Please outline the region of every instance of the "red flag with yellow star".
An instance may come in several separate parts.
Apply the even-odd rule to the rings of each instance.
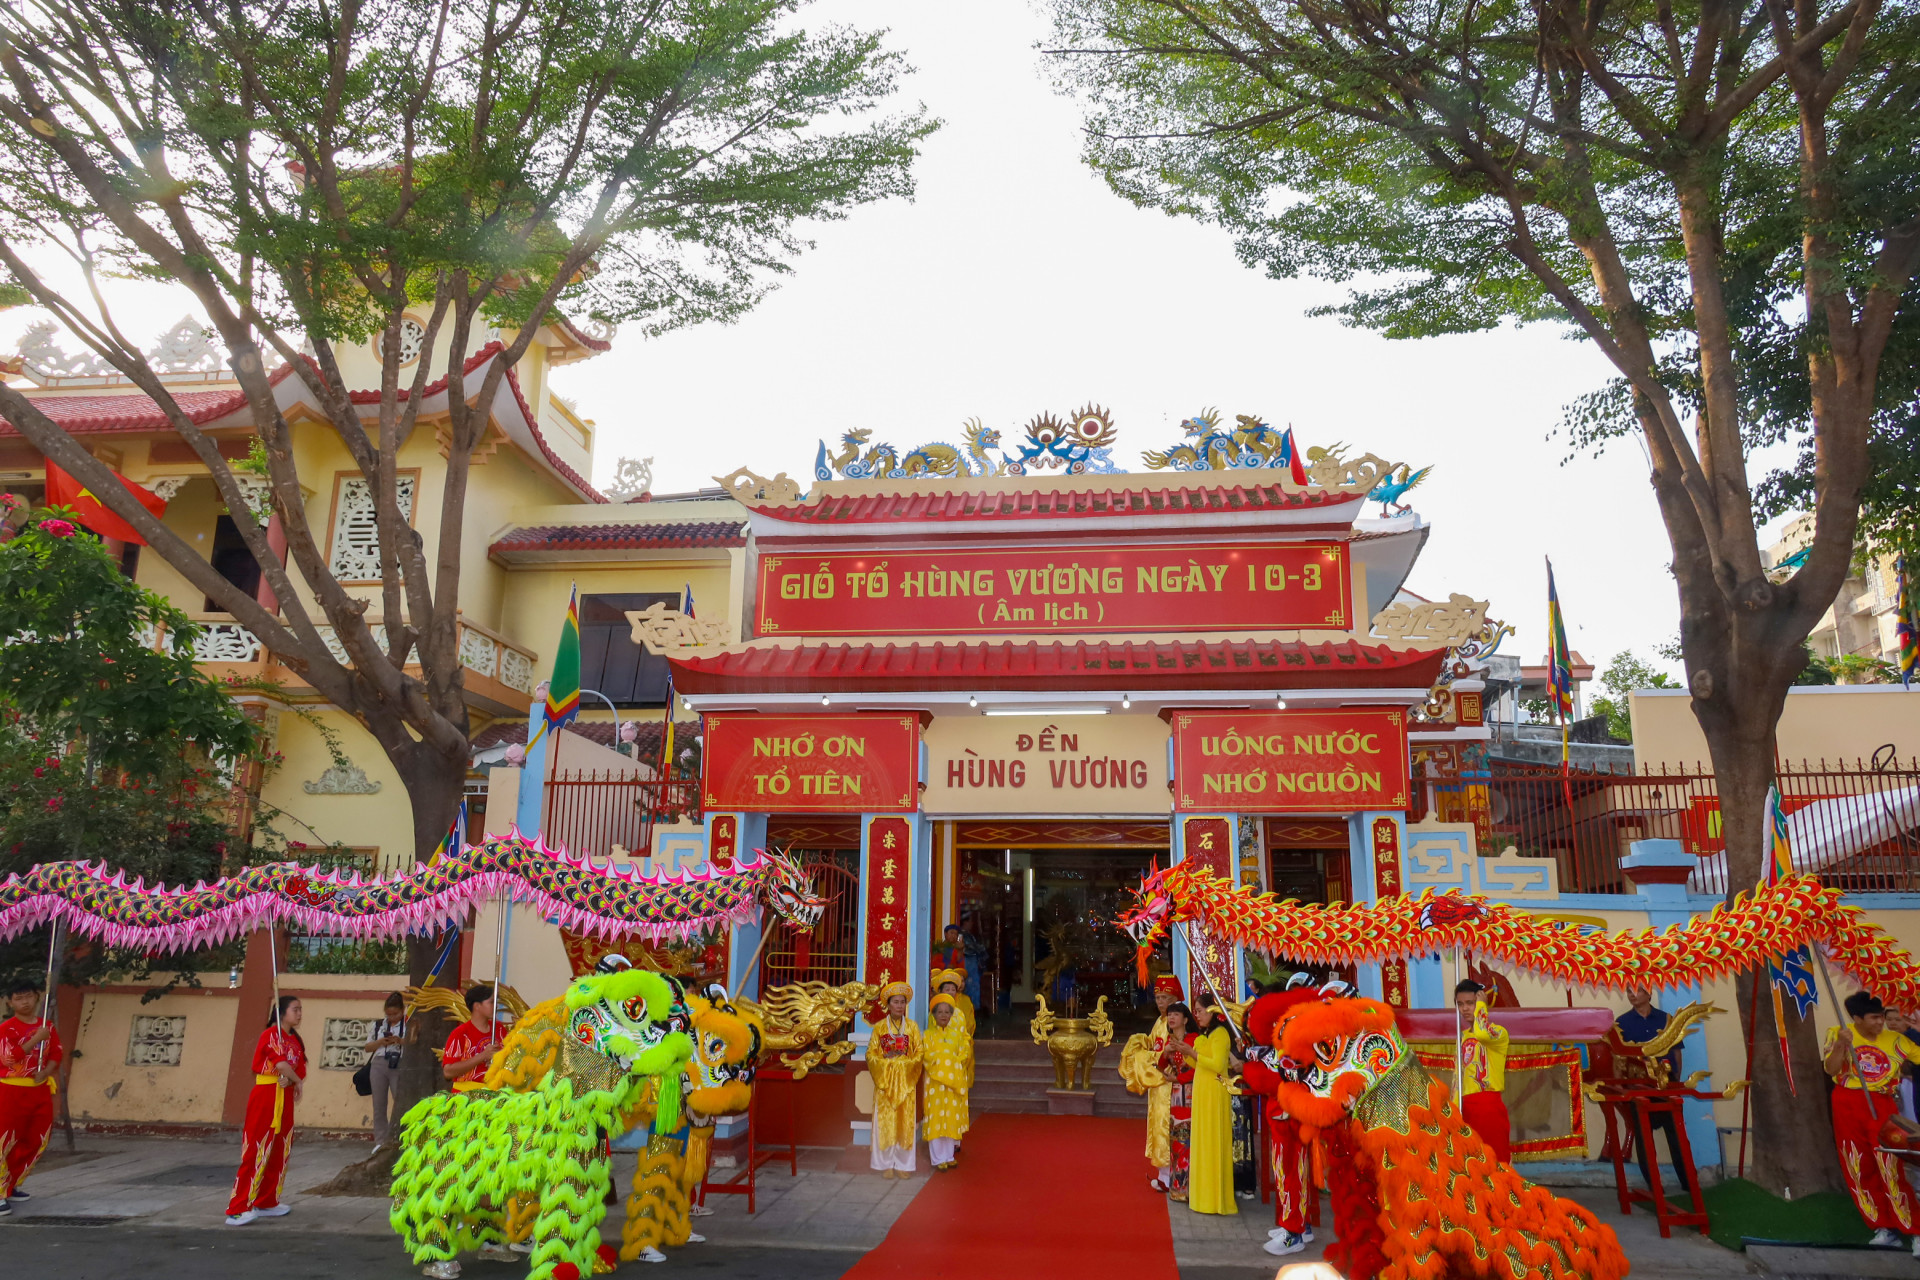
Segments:
[[[144,546],[146,542],[133,527],[103,504],[87,487],[49,460],[46,466],[47,506],[68,508],[82,525],[105,537]],[[120,477],[119,482],[157,518],[163,517],[167,501],[135,482]]]

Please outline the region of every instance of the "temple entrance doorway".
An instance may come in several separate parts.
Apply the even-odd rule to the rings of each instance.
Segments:
[[[1268,888],[1280,899],[1294,899],[1304,903],[1350,902],[1352,889],[1349,868],[1349,835],[1346,820],[1331,817],[1304,819],[1267,818]]]
[[[959,874],[956,905],[972,958],[979,970],[981,1015],[978,1038],[1025,1040],[1040,996],[1064,1016],[1088,1016],[1104,995],[1117,1040],[1151,1026],[1154,1014],[1150,994],[1135,984],[1134,945],[1112,922],[1133,903],[1133,891],[1156,863],[1166,865],[1169,826],[1164,822],[1006,822],[957,823],[955,851]],[[1161,955],[1161,967],[1170,967],[1170,955]]]

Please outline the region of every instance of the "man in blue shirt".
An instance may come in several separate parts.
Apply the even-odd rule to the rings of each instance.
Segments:
[[[1642,987],[1628,990],[1630,1009],[1617,1016],[1616,1023],[1621,1039],[1628,1043],[1639,1044],[1651,1041],[1668,1026],[1671,1016],[1653,1005],[1651,992]],[[1677,1166],[1679,1140],[1674,1118],[1671,1114],[1656,1114],[1649,1117],[1650,1133],[1665,1133],[1670,1160]],[[1677,1043],[1662,1059],[1668,1064],[1669,1081],[1676,1086],[1682,1081],[1681,1048]],[[1639,1166],[1650,1191],[1653,1185],[1650,1163],[1652,1154],[1635,1134]],[[1690,1182],[1686,1190],[1692,1191]]]

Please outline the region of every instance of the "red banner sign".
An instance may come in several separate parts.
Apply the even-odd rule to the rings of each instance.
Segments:
[[[1231,944],[1214,937],[1196,921],[1187,925],[1189,949],[1189,998],[1195,1000],[1210,988],[1205,983],[1209,976],[1221,999],[1234,999],[1238,994],[1234,976],[1234,950]],[[1229,822],[1223,818],[1190,818],[1182,824],[1184,862],[1194,869],[1208,869],[1230,886],[1233,881],[1232,859],[1233,855]]]
[[[1346,543],[1248,543],[1225,544],[775,556],[760,558],[755,625],[757,635],[933,635],[1039,633],[1066,634],[1351,628],[1351,585]]]
[[[1399,895],[1405,891],[1402,875],[1399,826],[1393,818],[1382,816],[1374,819],[1370,835],[1375,878],[1376,900]],[[1382,962],[1382,999],[1389,1005],[1405,1009],[1410,1003],[1410,979],[1409,966],[1405,960],[1396,958]]]
[[[864,981],[880,988],[895,980],[908,980],[908,943],[912,857],[908,820],[883,816],[868,823],[867,840]]]
[[[718,713],[706,715],[702,773],[703,804],[707,810],[800,813],[910,812],[918,807],[919,719],[914,715],[880,714],[767,715]]]
[[[1407,713],[1400,708],[1342,708],[1329,710],[1221,711],[1176,712],[1173,717],[1176,809],[1188,811],[1226,810],[1245,813],[1336,812],[1406,808],[1409,792]]]

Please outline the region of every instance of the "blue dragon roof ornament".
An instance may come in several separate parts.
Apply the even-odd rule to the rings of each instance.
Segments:
[[[890,443],[868,444],[873,430],[861,427],[842,434],[839,451],[830,454],[824,440],[819,443],[813,472],[817,482],[837,479],[910,479],[940,476],[972,476],[1025,475],[1036,471],[1063,470],[1069,474],[1119,472],[1110,455],[1117,432],[1106,410],[1090,405],[1062,420],[1049,413],[1039,415],[1027,424],[1024,437],[995,459],[989,451],[1001,448],[1002,433],[973,419],[963,427],[961,445],[931,441],[903,453]]]

